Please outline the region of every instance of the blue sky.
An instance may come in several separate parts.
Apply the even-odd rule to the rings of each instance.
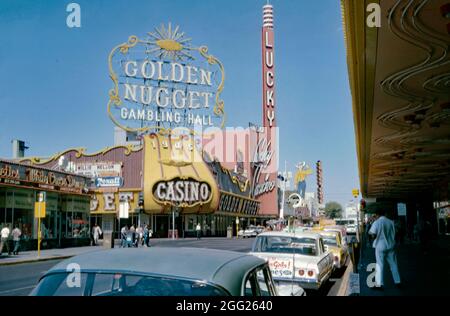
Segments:
[[[207,45],[212,53],[224,63],[227,77],[223,97],[228,118],[227,125],[247,127],[249,121],[261,123],[261,41],[262,7],[266,0],[124,0],[104,1],[82,0],[74,1],[52,0],[2,0],[0,6],[0,157],[11,157],[11,139],[24,139],[30,147],[27,156],[46,156],[71,147],[85,147],[92,152],[113,144],[113,124],[107,116],[106,107],[111,82],[108,76],[107,56],[114,46],[126,40],[130,34],[143,35],[161,24],[171,22],[180,26],[196,45]],[[275,13],[275,44],[277,116],[280,129],[280,165],[284,168],[284,160],[288,160],[288,169],[294,172],[294,163],[306,160],[312,167],[319,158],[323,162],[325,199],[346,204],[351,198],[351,189],[359,186],[354,131],[339,0],[271,0]],[[66,5],[75,1],[81,5],[81,28],[67,28],[66,23]],[[308,178],[307,191],[316,191],[315,176]]]

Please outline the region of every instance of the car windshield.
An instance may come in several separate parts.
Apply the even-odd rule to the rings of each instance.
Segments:
[[[160,277],[146,276],[118,273],[82,273],[78,277],[68,273],[61,273],[51,274],[42,279],[32,294],[39,296],[224,296],[229,295],[225,291],[200,281],[193,281]]]
[[[292,253],[306,255],[317,256],[316,239],[312,238],[300,237],[276,236],[259,236],[255,242],[255,244],[253,248],[253,252],[263,252],[286,253],[290,254]]]
[[[333,246],[337,246],[337,241],[335,236],[330,236],[322,235],[322,238],[325,245]]]

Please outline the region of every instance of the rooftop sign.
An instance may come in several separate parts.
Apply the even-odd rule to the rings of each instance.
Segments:
[[[224,126],[225,121],[224,102],[220,98],[224,85],[225,74],[223,66],[217,58],[209,54],[206,46],[195,47],[178,26],[173,29],[170,22],[167,27],[163,25],[144,37],[130,36],[127,42],[118,45],[111,52],[108,59],[110,76],[113,82],[113,89],[109,91],[108,114],[114,123],[125,130],[143,132],[172,129],[178,127],[185,127],[192,130],[194,126]]]

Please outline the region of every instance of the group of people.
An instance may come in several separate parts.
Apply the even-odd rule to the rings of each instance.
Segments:
[[[22,233],[17,224],[14,228],[11,233],[9,226],[4,226],[0,232],[1,239],[0,246],[0,255],[2,255],[5,245],[8,252],[8,255],[11,255],[11,251],[9,245],[9,241],[12,236],[14,248],[13,249],[13,254],[18,256],[20,247],[20,241]]]
[[[150,247],[150,239],[153,235],[153,231],[149,227],[149,226],[145,224],[142,226],[138,226],[136,229],[133,224],[130,228],[126,224],[121,230],[121,247],[125,248],[130,247],[137,247],[141,246]]]

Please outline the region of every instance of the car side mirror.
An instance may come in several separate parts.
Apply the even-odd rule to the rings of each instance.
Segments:
[[[275,285],[279,296],[305,296],[306,294],[303,288],[299,285],[295,283],[285,282],[281,283],[276,283]]]

